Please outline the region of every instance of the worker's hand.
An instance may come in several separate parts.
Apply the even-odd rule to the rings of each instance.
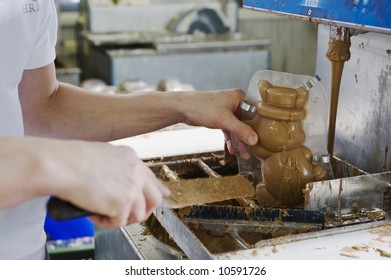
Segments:
[[[194,92],[184,93],[192,96],[189,98],[183,98],[181,101],[182,107],[182,113],[185,117],[185,122],[190,125],[195,125],[204,126],[210,128],[217,128],[223,131],[228,150],[231,154],[235,154],[236,150],[243,158],[248,159],[250,156],[247,146],[254,146],[258,141],[258,137],[255,131],[248,125],[240,120],[248,117],[243,114],[240,108],[240,104],[246,95],[239,89],[232,89],[230,90],[216,91]],[[234,143],[235,137],[238,141]]]
[[[236,136],[236,135],[228,133],[229,132],[224,132],[224,136],[226,144],[227,144],[227,148],[230,154],[235,154],[236,156],[240,156],[241,158],[245,160],[249,160],[251,157],[251,152],[248,145],[247,145],[239,140]]]
[[[136,155],[133,150],[127,147],[115,146],[104,143],[89,143],[81,141],[62,141],[64,146],[59,150],[55,150],[58,163],[61,167],[57,172],[56,176],[60,186],[53,194],[58,197],[88,211],[101,214],[89,217],[95,224],[105,227],[115,227],[122,226],[132,223],[145,221],[152,212],[154,208],[160,204],[163,198],[169,195],[170,191],[157,179],[153,173]]]

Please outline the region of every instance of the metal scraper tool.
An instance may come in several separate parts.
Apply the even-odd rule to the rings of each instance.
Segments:
[[[210,203],[239,198],[254,197],[255,191],[250,181],[242,176],[236,175],[234,176],[228,176],[213,178],[202,178],[163,182],[171,191],[171,195],[163,200],[161,207],[172,208],[181,208],[189,206]],[[95,214],[75,206],[70,203],[51,196],[47,206],[48,215],[57,220],[67,220]]]
[[[391,209],[391,204],[390,200],[391,194],[391,172],[386,172],[382,173],[356,176],[331,180],[320,181],[307,184],[304,193],[305,198],[304,207],[307,210],[319,210],[325,213],[326,217],[330,218],[331,222],[336,225],[340,225],[363,221],[379,220],[384,218]]]

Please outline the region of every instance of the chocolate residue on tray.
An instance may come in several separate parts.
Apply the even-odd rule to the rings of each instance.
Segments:
[[[376,251],[378,251],[382,257],[384,257],[391,258],[391,253],[385,251],[381,249],[377,248]]]
[[[356,245],[349,247],[343,247],[340,254],[347,257],[358,258],[358,256],[353,253],[375,253],[373,252],[379,253],[381,257],[391,258],[391,252],[384,249],[385,248],[391,248],[391,224],[389,225],[381,226],[369,229],[368,228],[368,232],[374,235],[376,235],[374,239],[370,241],[365,244]],[[382,246],[383,243],[386,246]]]

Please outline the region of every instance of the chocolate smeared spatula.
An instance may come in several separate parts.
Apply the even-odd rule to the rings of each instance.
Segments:
[[[202,178],[163,182],[171,191],[171,195],[167,198],[165,198],[160,206],[168,208],[181,208],[189,206],[222,201],[239,198],[253,197],[255,193],[254,189],[250,181],[242,176],[237,175],[233,176],[228,176],[213,178]],[[47,207],[48,215],[57,220],[67,220],[96,214],[80,208],[68,202],[52,197],[48,202]]]

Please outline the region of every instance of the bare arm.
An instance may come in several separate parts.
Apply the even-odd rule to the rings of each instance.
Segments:
[[[25,71],[19,87],[19,94],[22,106],[26,134],[33,135],[90,140],[108,141],[130,136],[158,129],[180,121],[180,113],[172,112],[168,114],[168,110],[175,107],[172,100],[166,94],[152,93],[147,96],[139,94],[124,96],[92,93],[78,87],[56,82],[54,65],[52,64],[41,68]]]
[[[211,91],[201,92],[164,92],[134,93],[127,95],[111,95],[91,93],[74,86],[58,83],[56,79],[54,65],[50,65],[37,69],[25,71],[19,87],[19,94],[22,106],[26,134],[52,137],[104,141],[109,141],[153,131],[180,122],[212,128],[218,128],[224,131],[235,133],[239,139],[248,144],[255,144],[257,137],[254,131],[247,125],[238,120],[233,113],[238,107],[244,95],[240,90]],[[253,141],[248,142],[251,136]]]
[[[141,162],[130,148],[95,142],[59,140],[31,137],[1,137],[0,142],[0,209],[12,207],[36,197],[54,195],[64,200],[69,201],[82,208],[102,215],[93,217],[94,221],[99,225],[116,227],[131,223],[144,221],[151,213],[154,208],[159,205],[163,197],[170,193],[154,175],[151,170]]]

